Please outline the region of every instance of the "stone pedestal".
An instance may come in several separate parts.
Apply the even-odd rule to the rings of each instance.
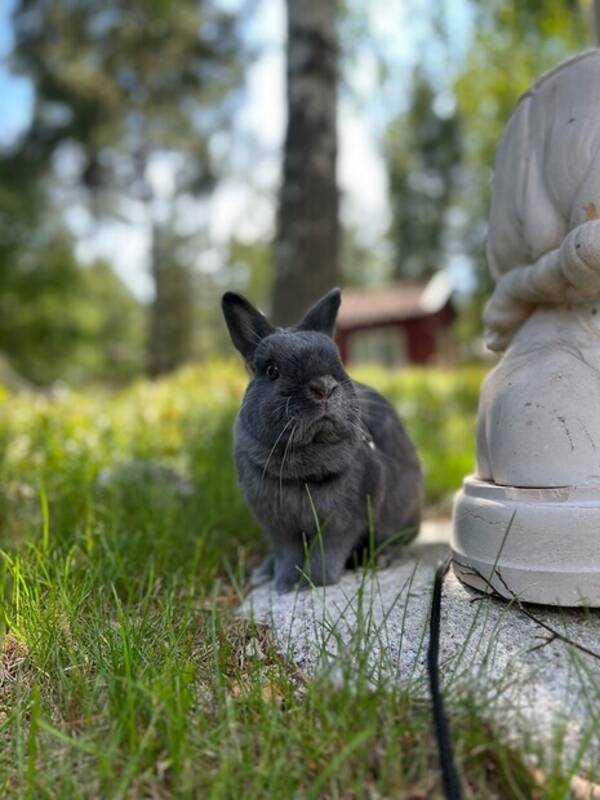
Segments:
[[[595,606],[600,604],[599,542],[600,538],[600,487],[514,488],[468,477],[456,502],[454,512],[454,532],[452,545],[455,559],[454,571],[463,582],[483,590],[494,589],[506,597],[521,601],[566,606]]]
[[[530,602],[572,606],[600,606],[600,51],[594,50],[572,59],[541,78],[520,101],[507,126],[498,151],[487,249],[488,263],[497,285],[484,313],[488,347],[504,354],[482,389],[478,420],[476,477],[468,478],[455,503],[453,542],[456,574],[465,582],[481,589],[489,580],[500,594]]]

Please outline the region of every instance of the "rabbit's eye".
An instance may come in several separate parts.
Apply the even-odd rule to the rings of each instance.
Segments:
[[[266,375],[273,381],[277,379],[279,375],[279,371],[277,367],[273,364],[269,363],[266,368]]]

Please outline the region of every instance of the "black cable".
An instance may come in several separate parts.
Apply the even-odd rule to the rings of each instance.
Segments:
[[[452,746],[439,683],[439,649],[442,591],[444,578],[450,566],[451,559],[449,556],[438,568],[435,573],[430,620],[430,635],[427,656],[427,663],[435,733],[438,750],[443,783],[447,800],[461,800],[462,794],[455,766]]]

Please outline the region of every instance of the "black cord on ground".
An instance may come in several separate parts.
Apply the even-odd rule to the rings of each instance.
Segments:
[[[427,657],[428,671],[435,732],[443,783],[447,800],[461,800],[462,794],[455,766],[449,730],[439,683],[439,649],[442,591],[444,578],[448,571],[451,561],[450,557],[439,566],[436,572],[434,581],[430,622],[430,636]]]

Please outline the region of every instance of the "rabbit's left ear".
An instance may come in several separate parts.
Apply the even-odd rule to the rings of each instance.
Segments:
[[[257,346],[261,340],[275,331],[263,314],[259,311],[242,296],[232,292],[226,292],[222,298],[222,310],[233,344],[247,362],[251,362]]]
[[[332,337],[334,332],[338,312],[341,302],[341,292],[339,288],[335,288],[329,292],[314,305],[309,310],[302,321],[296,328],[299,330],[320,332]]]

